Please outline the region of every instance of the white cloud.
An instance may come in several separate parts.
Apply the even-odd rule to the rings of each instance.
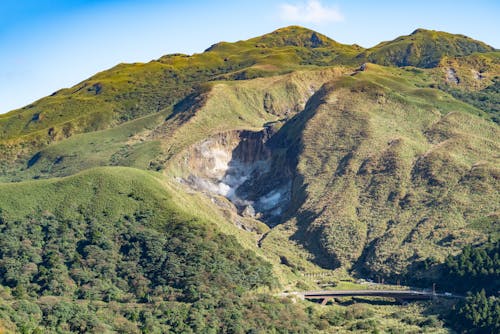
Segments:
[[[338,22],[344,19],[338,8],[334,7],[326,7],[317,0],[309,0],[309,1],[296,4],[285,3],[280,6],[281,11],[280,15],[283,20],[288,21],[307,23],[313,23],[317,24],[329,22]]]

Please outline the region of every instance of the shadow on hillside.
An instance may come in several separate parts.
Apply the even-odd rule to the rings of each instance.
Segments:
[[[324,269],[334,270],[340,266],[340,261],[333,255],[326,252],[321,246],[320,238],[323,232],[323,227],[319,227],[311,228],[311,224],[316,218],[322,214],[322,212],[317,213],[315,212],[306,210],[297,215],[297,230],[291,237],[291,239],[301,244],[310,252],[313,257],[310,261]]]
[[[319,106],[325,102],[325,98],[331,88],[323,85],[308,101],[303,111],[297,114],[283,125],[275,135],[271,137],[268,143],[269,147],[274,150],[280,150],[284,152],[284,164],[289,168],[292,173],[291,178],[292,185],[290,203],[281,218],[280,224],[296,217],[297,231],[291,236],[291,240],[295,241],[302,245],[313,255],[312,262],[325,269],[334,269],[339,267],[340,263],[338,259],[327,253],[321,246],[319,241],[322,233],[322,227],[311,228],[311,224],[321,213],[301,209],[307,198],[303,176],[296,171],[300,156],[304,150],[302,138],[302,134],[309,120],[313,118]]]

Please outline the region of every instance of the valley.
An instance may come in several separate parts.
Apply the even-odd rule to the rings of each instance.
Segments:
[[[492,320],[498,312],[499,256],[500,134],[497,109],[500,54],[494,48],[464,36],[421,29],[369,49],[339,43],[321,34],[293,25],[246,41],[215,44],[202,53],[191,55],[170,54],[148,63],[120,64],[67,89],[0,116],[0,332],[99,333],[316,333],[386,332],[391,333],[473,333],[471,323],[487,332],[499,327]],[[436,283],[439,298],[436,302],[396,303],[406,293],[370,296],[360,277],[397,286],[429,287]],[[331,290],[329,297],[351,291],[344,300],[325,306],[298,298],[292,292]],[[488,314],[479,323],[471,314]]]

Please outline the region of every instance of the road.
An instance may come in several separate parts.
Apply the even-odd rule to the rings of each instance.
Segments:
[[[322,290],[318,291],[310,291],[289,293],[289,295],[295,295],[304,299],[317,300],[322,300],[322,305],[326,304],[330,300],[335,298],[350,297],[380,297],[393,298],[400,302],[411,300],[432,300],[437,298],[454,299],[462,299],[465,297],[449,293],[435,293],[427,291],[409,290]]]

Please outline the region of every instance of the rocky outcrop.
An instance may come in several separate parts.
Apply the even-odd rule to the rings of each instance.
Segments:
[[[255,217],[271,224],[275,223],[286,209],[290,201],[291,183],[291,173],[283,166],[276,168],[280,160],[280,154],[274,151],[266,144],[268,139],[273,135],[270,127],[260,131],[252,131],[244,130],[225,132],[209,138],[191,147],[184,156],[182,164],[186,175],[181,181],[196,190],[227,197],[236,207],[240,215],[247,217]]]

